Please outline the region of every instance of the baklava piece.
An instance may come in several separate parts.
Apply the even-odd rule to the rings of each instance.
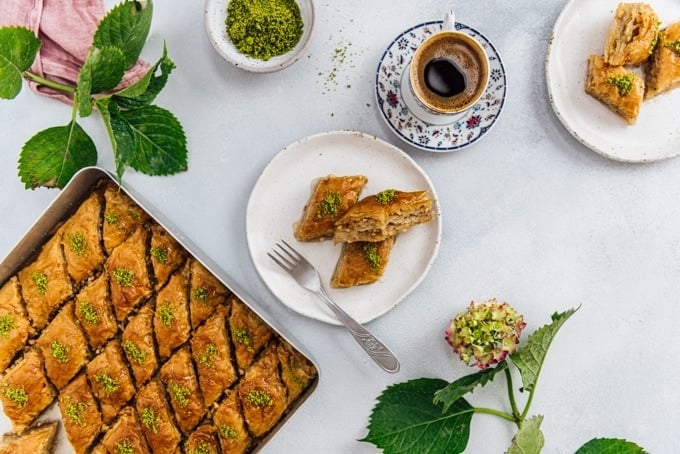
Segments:
[[[247,451],[251,443],[251,438],[246,428],[245,421],[242,414],[240,401],[237,391],[231,391],[225,400],[219,406],[215,412],[213,418],[213,423],[217,429],[218,438],[223,452],[233,454],[242,454]]]
[[[644,81],[636,74],[622,67],[609,66],[600,56],[590,55],[588,62],[588,66],[585,91],[620,116],[629,124],[634,124],[637,118],[644,95]]]
[[[109,276],[111,300],[117,320],[122,322],[134,309],[138,305],[152,293],[152,289],[146,261],[146,246],[148,234],[144,228],[140,227],[123,243],[113,250],[105,265],[106,270]]]
[[[13,359],[25,346],[29,337],[32,333],[32,329],[26,313],[24,309],[20,291],[18,279],[13,277],[0,288],[0,371],[4,371],[10,364]]]
[[[299,241],[321,240],[333,237],[335,229],[335,222],[346,213],[346,211],[356,203],[360,193],[367,181],[366,177],[361,175],[353,176],[336,176],[330,175],[324,178],[319,178],[312,182],[311,194],[303,210],[301,220],[294,225],[294,237]]]
[[[62,309],[42,332],[36,343],[41,352],[44,359],[46,373],[51,382],[59,389],[63,388],[81,369],[87,362],[90,356],[87,341],[76,321],[73,313],[74,303],[70,302]]]
[[[4,434],[0,446],[0,454],[18,454],[22,453],[39,454],[52,454],[56,440],[56,436],[58,429],[58,421],[53,421],[36,425],[26,430],[22,435],[10,434]]]
[[[431,221],[435,217],[432,208],[433,203],[428,191],[405,192],[389,189],[366,197],[358,202],[341,218],[337,221],[334,239],[335,243],[361,241],[374,242],[383,241],[416,225]]]
[[[198,427],[188,438],[184,445],[184,452],[188,454],[219,454],[220,452],[219,445],[217,440],[215,427],[208,424],[205,424]]]
[[[0,398],[5,414],[11,422],[14,433],[21,435],[24,431],[54,400],[56,396],[55,390],[49,382],[44,372],[43,360],[37,350],[31,349],[7,371],[0,382]]]
[[[93,274],[96,269],[102,264],[105,258],[103,249],[101,245],[101,232],[100,225],[102,206],[98,193],[92,193],[81,205],[61,229],[61,239],[68,272],[75,283],[80,283]]]
[[[604,53],[604,59],[610,66],[638,65],[647,59],[652,52],[658,38],[660,21],[652,7],[646,3],[619,3],[612,23],[608,32]]]
[[[141,430],[137,415],[132,407],[125,407],[120,413],[118,419],[102,439],[102,443],[110,453],[117,454],[123,454],[127,453],[142,454],[150,453],[150,451]]]
[[[156,283],[156,291],[165,284],[170,276],[186,259],[186,252],[182,246],[159,225],[154,223],[151,227],[151,232],[150,255]]]
[[[173,454],[178,452],[178,447],[182,436],[173,421],[171,413],[162,388],[157,379],[151,381],[139,391],[136,398],[136,409],[142,430],[146,438],[148,444],[152,451],[157,454]]]
[[[155,313],[153,322],[160,359],[167,359],[175,349],[188,340],[190,335],[190,325],[187,300],[188,284],[188,269],[186,267],[172,275],[167,285],[157,293],[156,300]]]
[[[133,317],[127,325],[121,337],[121,345],[131,368],[138,387],[147,382],[155,372],[158,364],[155,351],[153,333],[153,321],[154,313],[149,303],[148,303]]]
[[[646,68],[646,86],[645,99],[649,99],[660,94],[674,89],[680,86],[680,22],[675,22],[660,32],[658,43],[650,59]]]
[[[118,341],[111,341],[98,356],[93,359],[87,366],[87,376],[93,391],[100,404],[104,424],[110,423],[124,406],[131,400],[135,393],[135,388],[130,374],[124,361],[121,347]]]
[[[72,286],[70,278],[66,270],[66,263],[63,257],[59,235],[54,235],[45,245],[38,256],[34,261],[19,272],[19,278],[23,296],[28,314],[34,327],[39,329],[44,327],[47,323],[51,314],[72,294]]]
[[[231,301],[231,313],[229,319],[229,326],[231,338],[234,346],[236,362],[242,374],[252,362],[255,357],[273,336],[273,332],[265,322],[242,302],[234,297]]]
[[[111,185],[104,190],[105,206],[102,234],[105,250],[109,253],[116,247],[121,244],[141,225],[146,221],[147,217],[144,211],[119,188]]]
[[[259,437],[267,433],[278,421],[287,407],[287,400],[286,389],[280,378],[278,371],[279,364],[274,348],[267,348],[247,372],[238,386],[238,391],[242,406],[245,420],[249,429],[252,434]]]
[[[199,388],[198,379],[194,371],[190,353],[187,347],[176,352],[160,369],[160,378],[164,385],[180,429],[185,434],[189,434],[201,419],[205,411],[205,406]]]
[[[296,400],[310,384],[317,374],[317,370],[309,360],[289,344],[281,340],[275,348],[281,367],[281,378],[287,389],[288,402],[289,404]]]
[[[196,260],[192,260],[191,265],[191,280],[190,299],[191,327],[196,327],[214,313],[217,307],[225,303],[226,298],[230,292],[215,276]]]
[[[376,242],[361,242],[343,243],[342,250],[330,282],[331,287],[336,288],[343,288],[373,283],[380,279],[383,274],[389,259],[390,253],[395,240],[394,235],[382,241]]]
[[[226,327],[227,308],[223,306],[218,308],[218,312],[210,318],[193,333],[191,340],[192,355],[197,369],[200,385],[206,405],[210,405],[217,400],[220,396],[237,378],[237,373],[231,361],[231,350],[229,340],[227,336]]]
[[[99,412],[97,403],[91,390],[85,374],[81,374],[62,390],[58,398],[58,402],[66,435],[76,454],[85,453],[101,431],[102,423],[101,413]]]
[[[90,346],[96,349],[100,348],[117,333],[117,323],[113,313],[109,297],[109,288],[108,275],[103,272],[100,276],[83,287],[77,295],[75,301],[75,314],[80,324],[88,339]]]

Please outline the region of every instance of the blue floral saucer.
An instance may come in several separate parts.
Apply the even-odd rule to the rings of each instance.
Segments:
[[[507,87],[506,74],[499,54],[489,40],[476,30],[458,22],[455,25],[456,30],[465,33],[478,40],[484,48],[489,58],[490,68],[489,84],[482,98],[469,110],[463,114],[451,118],[451,124],[439,125],[431,124],[413,114],[404,101],[401,90],[403,72],[409,67],[412,56],[416,49],[427,37],[441,30],[443,21],[432,21],[417,25],[403,32],[388,46],[379,63],[376,74],[376,98],[382,116],[393,131],[403,140],[411,145],[421,149],[437,152],[446,152],[456,150],[471,145],[483,137],[493,125],[500,115],[506,97]]]

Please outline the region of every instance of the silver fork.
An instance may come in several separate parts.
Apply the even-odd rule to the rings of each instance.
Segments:
[[[285,241],[281,240],[272,251],[275,255],[268,253],[266,254],[289,274],[304,288],[314,293],[324,301],[337,318],[350,332],[354,338],[376,363],[384,370],[391,373],[396,373],[400,367],[399,361],[387,347],[365,328],[348,314],[334,302],[330,298],[323,287],[319,273],[304,257]]]

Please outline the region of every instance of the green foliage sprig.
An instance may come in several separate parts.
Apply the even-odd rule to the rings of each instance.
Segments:
[[[86,58],[79,72],[76,85],[72,86],[44,78],[29,71],[42,43],[30,29],[16,26],[0,27],[0,99],[13,99],[20,93],[23,78],[70,95],[73,101],[70,121],[65,125],[48,128],[35,134],[22,147],[19,160],[19,176],[26,188],[47,187],[63,187],[78,170],[97,163],[97,150],[93,141],[77,121],[77,117],[88,117],[95,108],[99,112],[110,139],[118,178],[130,167],[146,175],[170,175],[187,169],[186,137],[182,125],[172,113],[151,103],[164,87],[175,64],[168,56],[164,45],[162,56],[139,81],[123,89],[115,90],[126,72],[138,59],[149,32],[153,9],[152,0],[137,1],[125,0],[108,12],[98,25]]]
[[[472,417],[476,414],[492,415],[513,423],[518,429],[505,454],[539,454],[544,446],[544,437],[540,429],[543,415],[528,416],[539,376],[548,350],[558,331],[577,309],[553,314],[551,322],[533,332],[524,344],[515,349],[524,320],[505,304],[499,305],[494,299],[479,306],[472,304],[468,310],[453,320],[446,332],[447,339],[456,353],[466,352],[460,358],[471,365],[467,352],[473,352],[477,362],[472,363],[482,370],[450,382],[435,378],[420,378],[388,386],[379,396],[370,416],[367,435],[361,441],[372,443],[386,454],[404,454],[437,453],[456,454],[464,452],[468,444]],[[506,378],[510,412],[491,408],[473,406],[463,397],[492,381],[501,372]],[[575,454],[615,453],[620,454],[645,454],[644,450],[634,443],[622,439],[596,438],[583,445]],[[515,397],[511,368],[517,369],[522,380],[521,391],[529,394],[521,411]],[[495,362],[484,361],[490,357],[499,358],[494,368],[489,366]]]

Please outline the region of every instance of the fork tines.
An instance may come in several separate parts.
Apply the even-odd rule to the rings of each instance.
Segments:
[[[278,247],[285,255],[281,254],[276,248],[271,251],[276,255],[276,257],[270,253],[266,254],[280,266],[289,272],[302,258],[298,252],[284,240],[282,240],[278,243],[276,243],[276,247]],[[281,243],[283,243],[286,247],[282,246]]]

